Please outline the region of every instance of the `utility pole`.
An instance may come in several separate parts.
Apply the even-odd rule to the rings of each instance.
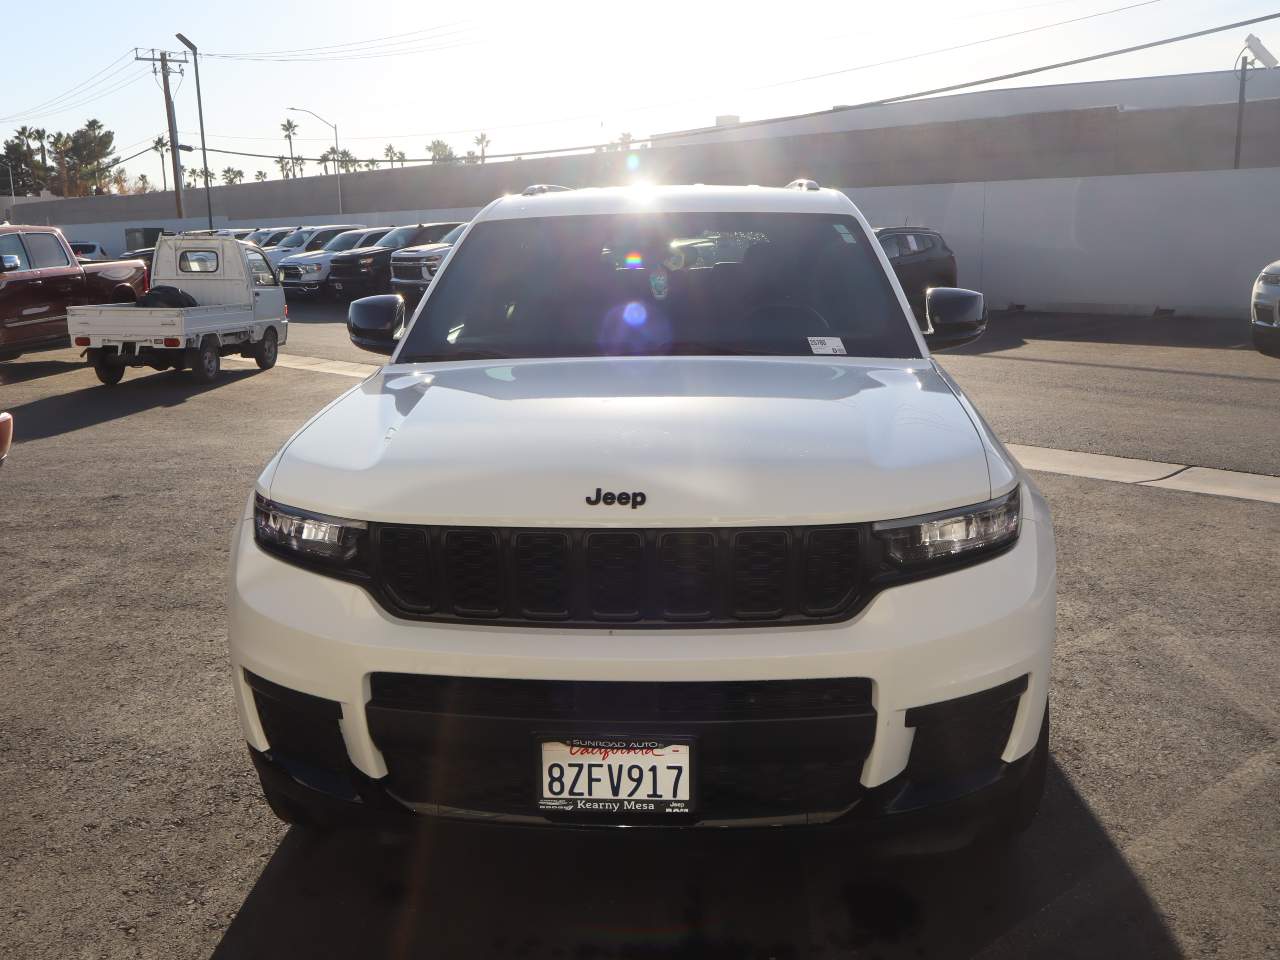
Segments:
[[[1246,92],[1247,74],[1251,60],[1247,54],[1243,54],[1240,59],[1239,74],[1239,89],[1237,111],[1234,157],[1234,169],[1240,169],[1243,121],[1246,99]]]
[[[199,122],[200,130],[204,185],[207,213],[208,227],[211,231],[213,227],[208,161],[206,148],[204,127],[198,51],[196,45],[181,33],[177,33],[176,37],[191,51],[195,73]]]
[[[185,218],[182,187],[182,172],[176,116],[169,81],[170,72],[174,63],[186,64],[185,54],[172,54],[161,50],[157,57],[154,50],[149,58],[135,52],[135,60],[159,63],[165,102],[166,115],[169,134],[171,161],[174,180],[176,216],[180,219]],[[182,57],[182,60],[170,60],[170,57]]]

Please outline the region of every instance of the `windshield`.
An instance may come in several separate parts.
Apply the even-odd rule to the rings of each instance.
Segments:
[[[386,229],[375,231],[364,234],[358,246],[361,247],[371,246],[379,244],[389,231]]]
[[[919,357],[919,348],[869,238],[851,215],[703,213],[585,216],[491,221],[477,225],[456,253],[409,332],[399,359],[403,362],[473,358],[689,354],[812,355],[826,353],[879,357]]]
[[[424,241],[417,240],[421,230],[417,225],[400,227],[392,230],[384,236],[378,245],[399,248]]]
[[[456,243],[466,228],[467,224],[459,224],[448,232],[439,242],[452,245]]]
[[[323,249],[327,251],[341,251],[351,249],[355,247],[364,235],[363,231],[348,231],[335,236],[324,245]]]
[[[295,230],[279,242],[278,246],[291,248],[303,246],[314,231],[308,230]]]

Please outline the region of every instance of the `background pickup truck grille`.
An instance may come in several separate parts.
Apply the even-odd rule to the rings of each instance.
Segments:
[[[737,625],[833,620],[848,616],[861,599],[868,531],[860,525],[809,527],[630,530],[468,528],[377,525],[373,527],[375,589],[383,603],[403,617],[429,620],[639,626],[692,624]]]
[[[293,280],[297,281],[302,279],[302,271],[298,266],[286,265],[279,268],[280,275],[282,279]]]

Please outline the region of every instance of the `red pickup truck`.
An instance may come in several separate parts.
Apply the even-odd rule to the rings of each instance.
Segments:
[[[66,319],[69,305],[135,302],[148,288],[147,266],[140,260],[79,262],[58,228],[1,224],[0,229],[0,361],[11,360],[25,352],[69,346]]]

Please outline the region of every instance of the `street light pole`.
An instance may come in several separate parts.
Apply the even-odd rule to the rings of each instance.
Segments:
[[[1240,59],[1239,72],[1239,86],[1234,153],[1234,169],[1240,169],[1242,142],[1242,135],[1243,121],[1246,98],[1246,91],[1247,73],[1251,58],[1246,54],[1242,54]]]
[[[177,32],[176,38],[192,52],[195,74],[202,157],[203,174],[205,190],[208,225],[209,229],[213,230],[213,223],[208,165],[203,117],[198,51],[196,45],[182,34]]]
[[[7,169],[11,196],[11,202],[16,203],[16,195],[14,185],[13,170],[11,165],[4,161],[0,161]]]
[[[321,117],[313,111],[304,108],[288,107],[289,111],[306,113],[316,118],[326,125],[330,126],[334,134],[334,153],[335,173],[337,185],[337,203],[339,216],[343,213],[342,191],[341,184],[341,170],[338,162],[339,146],[337,125],[330,122]]]

